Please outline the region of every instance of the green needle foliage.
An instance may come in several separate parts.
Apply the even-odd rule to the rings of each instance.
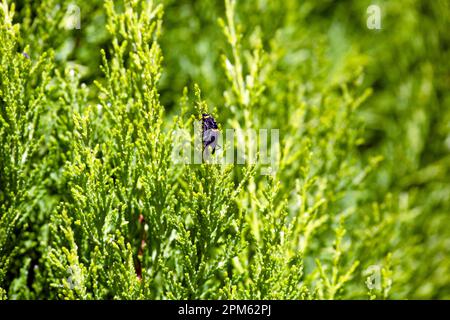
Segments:
[[[0,244],[0,299],[450,299],[450,160],[449,9],[446,1],[407,0],[393,3],[381,1],[382,30],[369,30],[366,25],[368,1],[351,1],[336,4],[329,1],[208,1],[80,0],[76,2],[3,0],[0,6]],[[205,113],[213,114],[223,135],[227,130],[279,129],[279,140],[270,137],[268,147],[275,150],[275,163],[251,162],[247,154],[245,163],[181,163],[174,161],[177,134],[183,130],[192,134],[186,143],[195,149],[194,124]],[[264,141],[246,134],[231,144],[219,147],[239,154],[248,145],[258,152]]]

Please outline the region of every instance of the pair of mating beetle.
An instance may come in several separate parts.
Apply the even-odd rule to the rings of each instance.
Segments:
[[[214,154],[217,146],[218,149],[217,141],[218,143],[219,132],[217,124],[215,120],[212,116],[212,115],[206,113],[202,113],[202,134],[203,148],[205,151],[209,148],[213,149],[212,150],[212,154]]]

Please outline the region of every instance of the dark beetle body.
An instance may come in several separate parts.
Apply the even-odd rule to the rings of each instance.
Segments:
[[[204,150],[211,146],[212,149],[212,154],[214,154],[217,143],[219,132],[217,124],[213,117],[209,114],[204,113],[203,115],[202,113],[202,136]]]
[[[213,117],[209,114],[204,113],[203,115],[202,113],[202,118],[203,124],[202,122],[203,128],[203,130],[215,129],[219,129],[218,128],[217,124]]]

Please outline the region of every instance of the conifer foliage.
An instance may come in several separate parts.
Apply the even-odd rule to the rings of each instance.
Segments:
[[[401,8],[394,4],[383,4],[383,29],[375,32],[365,27],[367,1],[348,1],[346,5],[319,1],[194,1],[94,0],[73,2],[1,0],[0,15],[0,299],[337,299],[450,298],[450,215],[450,124],[449,67],[448,5],[443,1],[407,1]],[[223,137],[228,129],[236,132],[278,130],[278,139],[270,138],[268,148],[273,157],[270,165],[261,161],[262,136],[243,135],[217,147],[216,158],[230,150],[234,154],[245,153],[243,163],[181,163],[174,160],[178,132],[190,132],[187,143],[196,152],[194,127],[204,113],[213,115]],[[402,28],[396,35],[388,32],[401,24]],[[255,149],[255,161],[244,151]]]

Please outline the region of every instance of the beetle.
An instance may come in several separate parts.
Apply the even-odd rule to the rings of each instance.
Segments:
[[[212,150],[212,154],[214,154],[216,149],[216,147],[218,147],[217,143],[219,134],[218,126],[215,120],[212,115],[207,113],[203,113],[202,116],[202,135],[203,147],[205,151],[206,151],[210,146]]]

